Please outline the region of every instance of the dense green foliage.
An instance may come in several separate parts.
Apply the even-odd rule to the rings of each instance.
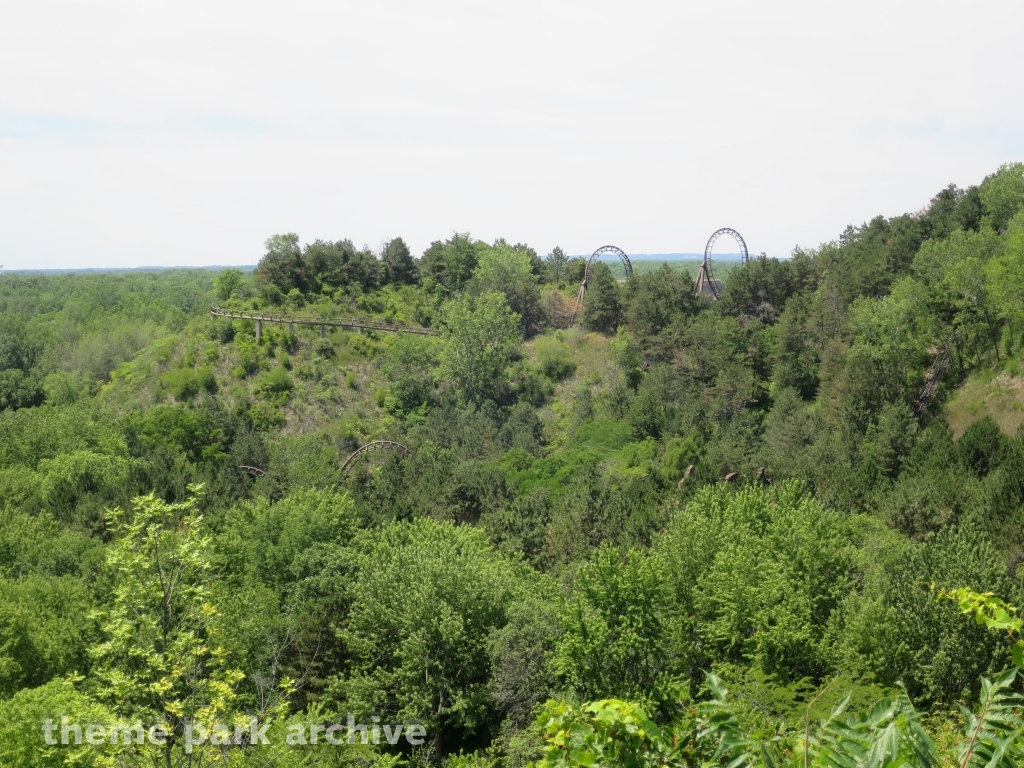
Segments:
[[[185,765],[222,760],[231,765],[562,765],[828,765],[828,749],[887,756],[878,765],[952,762],[961,729],[981,734],[979,755],[1003,737],[1011,765],[1018,748],[1001,730],[1019,705],[1013,642],[989,628],[1018,626],[990,593],[1019,606],[1024,600],[1024,438],[1011,413],[949,408],[964,381],[1013,393],[1024,389],[1024,165],[1005,165],[975,188],[942,190],[921,213],[850,226],[837,240],[780,261],[761,257],[727,271],[718,303],[696,295],[687,272],[662,267],[621,281],[603,262],[594,266],[577,326],[568,327],[584,264],[556,248],[542,260],[531,247],[454,233],[415,258],[400,237],[374,251],[343,239],[302,245],[295,233],[272,236],[257,269],[0,278],[0,765]],[[131,745],[43,749],[41,721],[64,714],[98,723],[163,725],[175,736],[161,749]],[[424,743],[286,747],[284,735],[294,724],[343,722],[350,715],[363,722],[419,724],[428,732]],[[436,335],[386,335],[273,324],[209,317],[212,303],[243,311],[370,320],[430,327]],[[246,744],[184,752],[185,723],[231,727],[254,717],[279,737],[273,751]],[[397,440],[411,453],[382,450],[344,460],[370,440]],[[962,605],[990,611],[980,623]]]

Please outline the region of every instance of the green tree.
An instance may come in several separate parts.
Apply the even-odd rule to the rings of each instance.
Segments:
[[[296,285],[301,290],[326,293],[342,288],[360,293],[372,290],[378,283],[380,267],[375,255],[367,249],[357,250],[351,240],[346,239],[334,242],[319,240],[307,245],[302,255],[306,285]]]
[[[39,371],[33,370],[42,351],[42,344],[20,316],[0,313],[0,411],[31,407],[39,405],[44,401],[43,376]]]
[[[17,369],[0,370],[0,411],[34,407],[43,404],[45,397],[45,392],[43,386],[44,381],[42,375],[36,371],[25,371]]]
[[[273,285],[282,293],[287,294],[293,287],[303,291],[307,289],[307,276],[297,233],[275,234],[265,241],[266,252],[258,264],[256,270],[257,279],[265,286]]]
[[[168,735],[165,745],[127,746],[125,750],[152,751],[155,765],[193,765],[198,755],[186,753],[185,728],[190,724],[232,733],[234,725],[250,726],[235,710],[235,689],[242,677],[225,656],[220,640],[219,615],[210,598],[211,563],[209,538],[201,533],[201,516],[196,513],[194,499],[170,506],[151,495],[134,499],[129,513],[116,509],[110,515],[116,538],[107,555],[107,565],[114,577],[110,604],[97,613],[105,640],[93,647],[95,695],[122,722],[162,725]],[[215,754],[221,748],[205,744],[195,750]]]
[[[656,550],[665,563],[676,645],[673,654],[692,677],[707,662],[725,661],[751,663],[784,681],[820,676],[829,670],[829,659],[822,646],[828,622],[850,589],[854,566],[851,549],[852,536],[845,518],[823,509],[800,484],[791,481],[734,492],[724,485],[702,488],[690,502],[674,511],[666,533],[656,544]]]
[[[985,264],[986,292],[992,297],[1000,317],[1010,323],[1011,333],[1015,330],[1018,337],[1024,330],[1024,213],[1018,213],[1009,225],[1003,250],[999,256]]]
[[[987,220],[996,231],[1002,231],[1024,204],[1024,163],[1017,162],[1002,165],[994,175],[986,179],[980,188],[979,192],[985,211]]]
[[[660,559],[634,551],[623,557],[615,548],[602,547],[591,560],[576,572],[572,594],[560,617],[563,633],[558,642],[553,664],[561,677],[584,699],[617,694],[644,701],[656,708],[667,707],[676,693],[670,662],[667,652],[669,625],[664,619],[666,578]]]
[[[519,340],[519,316],[509,309],[504,295],[498,291],[477,296],[463,296],[448,302],[443,307],[441,325],[442,331],[439,372],[441,376],[454,382],[468,400],[482,400],[497,395],[504,386],[506,368],[511,361]]]
[[[240,287],[244,278],[242,270],[231,268],[220,271],[215,275],[213,283],[215,293],[220,300],[225,301],[230,298],[236,289]]]
[[[910,278],[904,278],[894,285],[889,295],[879,301],[863,297],[855,301],[850,309],[850,328],[856,336],[845,362],[846,386],[874,409],[880,408],[883,402],[913,402],[921,386],[928,361],[928,349],[937,337],[937,319],[929,310],[929,293],[924,285]]]
[[[455,233],[448,241],[434,241],[423,254],[420,266],[421,272],[432,279],[434,283],[446,289],[449,293],[461,289],[471,277],[477,265],[480,253],[488,248],[484,242],[472,240],[468,233]]]
[[[433,401],[435,394],[431,368],[436,365],[437,354],[435,342],[409,334],[396,339],[395,344],[387,350],[385,359],[382,365],[393,400],[393,410],[407,414]]]
[[[977,262],[985,262],[995,253],[1000,244],[998,235],[989,226],[976,231],[955,230],[946,239],[931,239],[924,242],[912,261],[914,275],[929,285],[939,285],[952,266],[964,260],[973,260]]]
[[[543,733],[547,746],[542,759],[530,764],[530,768],[687,768],[698,763],[699,751],[693,747],[698,734],[691,719],[662,729],[650,719],[641,705],[616,699],[605,699],[576,706],[554,701],[548,701],[537,719],[537,726]]]
[[[85,744],[78,746],[45,746],[43,725],[47,719],[58,726],[52,737],[59,740],[61,717],[67,717],[71,723],[96,724],[104,725],[113,722],[111,713],[75,689],[75,678],[60,678],[38,687],[20,690],[10,698],[0,700],[0,765],[4,768],[63,768],[69,765],[97,768],[110,766],[104,750]]]
[[[582,316],[583,325],[589,330],[605,333],[614,333],[618,326],[620,319],[619,286],[610,269],[602,262],[595,262],[591,268],[588,287],[584,300]]]
[[[818,355],[810,327],[808,300],[801,294],[789,301],[782,312],[775,327],[775,343],[771,355],[773,384],[775,393],[791,388],[799,393],[804,400],[812,400],[816,394],[818,383]]]
[[[700,311],[702,305],[694,291],[692,281],[688,273],[671,270],[665,263],[658,271],[641,275],[635,274],[628,279],[622,292],[622,323],[641,346],[644,358],[669,362],[680,342],[680,335],[687,322]],[[589,289],[585,301],[590,299]]]
[[[516,250],[503,243],[480,254],[477,266],[473,275],[472,285],[475,292],[483,294],[497,292],[503,293],[510,309],[519,315],[523,332],[529,334],[534,332],[540,320],[540,295],[536,276],[533,272],[530,256],[525,250]]]
[[[0,699],[9,697],[21,688],[41,686],[51,678],[88,670],[87,645],[94,637],[94,627],[83,619],[92,607],[84,582],[70,576],[56,577],[35,574],[12,580],[0,578]]]
[[[392,718],[390,722],[420,722],[433,738],[431,759],[436,759],[458,748],[461,739],[485,731],[491,716],[489,635],[507,622],[506,613],[521,588],[517,567],[494,551],[482,530],[422,519],[410,524],[397,524],[359,534],[353,545],[354,571],[349,592],[351,607],[341,634],[351,654],[351,674],[336,679],[332,687],[346,707],[359,714],[379,713]]]
[[[546,264],[550,278],[550,281],[560,285],[565,282],[567,275],[567,267],[569,258],[559,246],[555,246],[545,259]]]
[[[416,262],[413,258],[407,245],[400,236],[386,242],[383,248],[381,256],[381,264],[383,272],[383,283],[394,285],[416,284],[419,280],[419,270]]]
[[[813,288],[814,280],[810,258],[799,252],[791,259],[767,258],[764,253],[729,271],[724,293],[716,308],[718,312],[756,317],[767,323],[773,322],[791,297],[803,288]]]

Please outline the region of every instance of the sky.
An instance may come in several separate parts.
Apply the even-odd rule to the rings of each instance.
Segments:
[[[556,245],[575,255],[612,243],[631,253],[701,252],[710,233],[725,225],[741,231],[751,252],[780,256],[836,238],[848,224],[920,210],[945,185],[978,183],[1002,163],[1024,159],[1024,74],[1019,53],[1024,1],[705,2],[522,0],[516,2],[236,0],[35,0],[5,5],[0,32],[0,262],[6,269],[254,264],[270,234],[295,231],[303,241],[346,238],[373,248],[401,235],[416,253],[455,231],[531,244],[542,255]]]

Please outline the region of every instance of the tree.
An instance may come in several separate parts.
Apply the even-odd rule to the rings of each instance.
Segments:
[[[502,293],[493,292],[475,296],[462,296],[445,304],[442,312],[440,366],[441,377],[454,381],[464,396],[470,400],[486,399],[499,394],[504,385],[504,371],[511,361],[519,340],[519,316],[510,310]]]
[[[974,712],[961,704],[964,731],[954,744],[948,730],[934,742],[906,691],[876,702],[865,715],[851,711],[851,694],[844,697],[823,720],[811,715],[814,705],[839,678],[820,688],[805,710],[802,727],[749,731],[742,721],[743,706],[730,703],[725,685],[716,674],[706,675],[710,699],[680,712],[672,723],[662,728],[650,721],[641,706],[611,698],[577,706],[549,700],[537,720],[547,743],[544,758],[534,764],[535,768],[641,768],[728,765],[737,768],[835,768],[842,766],[902,766],[906,768],[932,768],[937,765],[956,765],[960,768],[1014,768],[1024,762],[1024,737],[1018,716],[1024,697],[1014,688],[1024,660],[1024,644],[1020,639],[1023,623],[1016,615],[1016,609],[991,593],[979,593],[969,588],[941,589],[931,585],[939,600],[957,603],[960,612],[973,618],[971,623],[1004,633],[1013,645],[1013,667],[991,678],[978,681],[981,694]]]
[[[45,394],[43,387],[43,376],[37,371],[25,371],[14,368],[0,371],[0,411],[32,407],[40,405],[44,402]]]
[[[567,277],[567,266],[569,258],[559,246],[555,246],[545,259],[551,282],[561,285]]]
[[[765,488],[755,487],[736,492],[723,485],[702,488],[693,500],[674,511],[666,533],[654,547],[664,563],[671,607],[666,609],[676,626],[667,635],[677,639],[673,654],[691,677],[713,662],[753,663],[782,682],[823,675],[829,668],[823,642],[829,620],[851,588],[853,538],[844,516],[824,510],[798,482],[784,481]]]
[[[498,291],[504,295],[510,309],[519,315],[523,332],[529,334],[535,330],[540,320],[540,295],[536,277],[533,272],[530,256],[525,250],[516,250],[505,244],[501,244],[481,253],[473,276],[472,285],[475,292],[483,294]]]
[[[286,295],[293,287],[302,291],[306,290],[306,275],[298,235],[294,233],[272,235],[265,243],[266,253],[257,265],[256,274],[259,281],[266,286],[272,285]]]
[[[382,367],[388,381],[388,388],[391,394],[388,407],[396,412],[408,414],[432,401],[435,395],[431,371],[432,366],[436,364],[436,352],[434,342],[410,334],[401,336],[387,352]]]
[[[1003,164],[994,175],[986,179],[979,191],[988,221],[996,231],[1002,231],[1024,204],[1024,162]]]
[[[0,316],[0,411],[32,407],[42,404],[45,398],[42,373],[33,369],[42,351],[42,345],[31,330],[28,324],[19,316],[5,313]]]
[[[42,350],[42,345],[23,318],[13,313],[4,313],[0,318],[0,371],[15,369],[23,371],[28,371],[34,367]]]
[[[912,278],[904,278],[894,284],[889,295],[880,300],[861,297],[851,305],[849,325],[856,337],[845,362],[845,380],[848,392],[856,393],[873,410],[879,409],[883,402],[912,402],[921,387],[928,357],[927,351],[937,336],[937,320],[928,308],[929,294],[925,286]]]
[[[663,613],[668,601],[664,592],[666,581],[661,560],[636,552],[623,556],[612,547],[602,547],[590,562],[580,568],[574,580],[573,594],[560,616],[563,634],[557,642],[554,664],[559,674],[583,699],[619,695],[646,701],[655,708],[669,707],[675,694],[673,676],[667,653],[669,628]]]
[[[384,283],[393,285],[416,284],[419,280],[419,270],[416,262],[413,258],[409,249],[402,238],[398,237],[386,242],[382,250],[381,261]]]
[[[202,517],[196,513],[194,499],[171,506],[150,495],[134,499],[129,514],[118,508],[109,514],[116,538],[107,555],[107,565],[113,577],[111,603],[97,614],[105,640],[94,647],[96,695],[121,722],[160,725],[168,735],[166,744],[137,747],[138,751],[153,750],[153,761],[166,766],[192,764],[195,756],[185,752],[186,727],[195,725],[233,735],[233,725],[249,727],[248,721],[238,720],[234,691],[243,674],[231,668],[221,646],[218,613],[211,601],[209,583],[211,578],[210,539],[200,532]],[[208,743],[195,750],[220,751]]]
[[[220,300],[225,301],[230,298],[234,292],[241,284],[243,280],[243,274],[241,270],[233,268],[220,271],[215,275],[213,283],[215,293]]]
[[[607,265],[602,262],[595,262],[592,266],[583,308],[582,319],[583,325],[589,330],[605,333],[614,333],[618,326],[620,319],[619,286]]]
[[[1018,333],[1024,330],[1024,213],[1018,213],[1009,226],[1003,251],[999,256],[986,263],[986,290],[993,298],[1000,316],[1011,323],[1010,328]]]
[[[424,253],[421,260],[421,272],[433,279],[435,283],[450,292],[458,290],[470,279],[479,259],[479,254],[488,247],[485,243],[472,240],[469,233],[455,233],[448,241],[434,241]]]
[[[747,263],[736,267],[729,272],[723,296],[716,307],[717,311],[729,314],[756,317],[767,323],[772,323],[783,309],[789,298],[802,289],[813,288],[812,266],[807,255],[797,254],[794,258],[784,260],[767,257],[763,254]]]
[[[22,688],[42,685],[52,678],[70,674],[88,669],[87,647],[95,628],[81,619],[91,608],[87,586],[81,581],[70,576],[56,577],[33,574],[17,579],[8,580],[0,576],[0,699],[7,698]]]
[[[482,530],[421,519],[360,532],[351,550],[355,568],[349,591],[351,608],[341,633],[351,654],[351,674],[337,678],[332,687],[347,707],[358,714],[385,713],[393,718],[390,722],[419,722],[433,738],[432,759],[457,748],[459,739],[483,731],[491,717],[489,634],[507,623],[506,613],[521,588],[516,566],[494,551]]]
[[[356,294],[372,290],[377,285],[380,269],[376,257],[367,249],[357,250],[351,240],[346,239],[334,242],[317,240],[307,246],[302,256],[307,283],[305,290],[322,293],[329,293],[337,288],[356,289]]]
[[[45,747],[42,726],[48,719],[58,727],[52,736],[59,739],[59,726],[63,716],[73,723],[107,724],[111,721],[110,712],[75,689],[74,680],[66,677],[53,680],[42,686],[23,689],[9,698],[0,698],[0,764],[14,768],[64,768],[69,765],[81,766],[85,768],[105,768],[110,765],[101,749],[84,744],[77,747]],[[53,639],[59,642],[59,636]]]
[[[701,306],[688,273],[672,270],[664,263],[658,271],[641,275],[634,275],[628,279],[622,294],[622,322],[641,346],[646,358],[668,362],[679,345],[679,336],[688,320],[699,312]],[[589,289],[586,299],[590,298]]]
[[[776,393],[789,388],[795,389],[805,400],[814,399],[818,384],[818,358],[808,329],[809,321],[808,301],[804,295],[799,295],[787,303],[775,327],[775,344],[771,352],[773,381]]]

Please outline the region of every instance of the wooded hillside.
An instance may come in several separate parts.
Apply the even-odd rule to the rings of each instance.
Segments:
[[[985,684],[1015,664],[1012,610],[980,622],[970,597],[938,599],[962,587],[1024,605],[1024,430],[1017,429],[1024,388],[1024,165],[1013,163],[967,189],[942,189],[922,211],[848,227],[833,243],[731,267],[717,303],[695,294],[691,274],[667,268],[621,280],[597,262],[575,323],[571,323],[584,261],[457,232],[415,257],[399,237],[375,251],[344,240],[303,244],[295,233],[270,236],[257,270],[0,277],[0,765],[348,765],[520,766],[544,758],[548,765],[765,765],[811,754],[811,728],[849,694],[849,711],[863,715],[885,698],[872,729],[892,726],[909,764],[960,763],[954,752],[969,711],[995,695]],[[167,745],[45,746],[41,723],[65,715],[81,723],[166,725]],[[347,722],[422,724],[423,744],[285,744],[290,726]],[[432,336],[263,322],[210,317],[213,304],[235,312],[296,318],[354,319],[430,328]],[[201,744],[186,751],[185,724],[248,726],[251,717],[268,726],[273,746]],[[1006,726],[1004,765],[1015,765],[1023,747],[1018,724]],[[409,449],[368,451],[342,467],[360,445],[391,440]],[[1011,712],[1020,683],[1007,677],[999,685]]]

